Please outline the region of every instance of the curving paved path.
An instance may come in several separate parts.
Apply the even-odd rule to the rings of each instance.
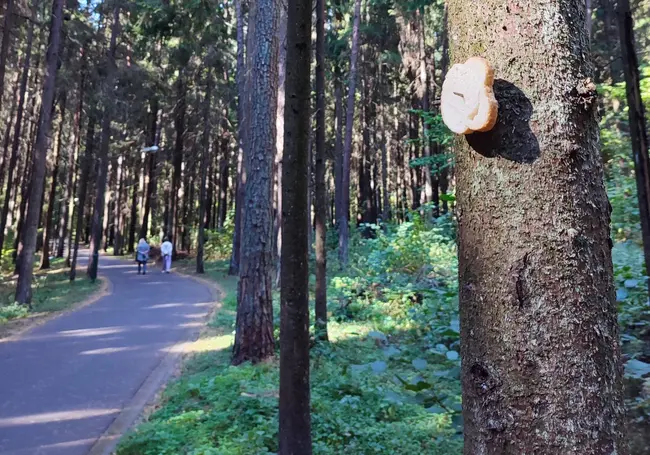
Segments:
[[[144,403],[133,404],[145,395],[148,400],[173,367],[178,345],[193,338],[212,307],[214,298],[210,289],[190,279],[173,274],[161,274],[159,269],[151,268],[146,276],[137,276],[135,264],[108,257],[100,257],[100,275],[108,277],[112,285],[112,292],[95,303],[50,321],[32,330],[15,340],[0,342],[0,455],[87,455],[95,445],[92,454],[104,453],[106,449],[98,440],[115,421],[125,420],[125,409],[130,409],[129,424]],[[153,376],[158,376],[158,383],[150,381]]]

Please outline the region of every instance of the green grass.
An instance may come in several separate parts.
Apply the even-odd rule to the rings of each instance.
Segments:
[[[314,455],[349,453],[357,455],[376,454],[412,455],[421,453],[446,455],[461,454],[462,438],[458,429],[457,414],[460,407],[460,385],[458,379],[458,360],[441,352],[428,351],[420,345],[422,339],[413,328],[393,324],[391,332],[379,333],[376,322],[350,320],[337,322],[333,320],[329,327],[331,343],[314,346],[312,350],[312,428]],[[123,439],[117,451],[119,455],[263,455],[277,453],[279,367],[277,359],[257,365],[229,366],[236,312],[236,280],[226,275],[226,263],[207,263],[206,277],[217,281],[225,291],[222,307],[215,315],[196,355],[187,363],[182,376],[165,390],[159,408],[146,421]],[[182,271],[185,265],[177,264]]]
[[[31,309],[25,306],[14,304],[16,280],[9,268],[3,268],[0,285],[0,324],[5,324],[13,320],[25,318],[38,313],[51,313],[65,310],[82,301],[99,289],[101,281],[92,282],[84,276],[78,277],[74,282],[70,283],[63,259],[54,259],[49,270],[35,272],[33,284],[33,296]]]

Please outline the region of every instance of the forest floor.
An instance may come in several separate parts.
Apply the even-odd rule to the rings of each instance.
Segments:
[[[39,261],[37,256],[34,275],[32,308],[15,304],[14,299],[17,277],[13,272],[13,264],[9,261],[4,262],[0,271],[0,339],[10,336],[23,331],[46,320],[51,316],[67,310],[73,309],[79,304],[85,301],[92,295],[100,291],[106,285],[100,278],[94,282],[90,281],[83,273],[73,282],[69,281],[68,269],[65,265],[65,260],[58,258],[52,260],[50,269],[38,270]]]
[[[342,453],[410,455],[414,453],[445,455],[462,454],[462,428],[460,387],[459,330],[457,315],[457,264],[453,231],[444,219],[432,229],[417,220],[380,232],[372,239],[354,239],[350,265],[344,274],[335,261],[331,261],[328,291],[330,343],[313,345],[311,379],[312,401],[312,432],[315,455],[330,455]],[[236,278],[227,276],[227,262],[206,262],[206,278],[219,283],[225,294],[221,309],[216,313],[190,361],[186,363],[179,379],[169,384],[152,415],[121,441],[117,455],[269,455],[277,452],[279,363],[277,357],[258,365],[230,366],[236,311]],[[633,455],[650,455],[650,368],[648,334],[650,313],[642,268],[642,252],[634,242],[618,242],[614,250],[615,276],[626,370],[626,391],[629,420],[629,437]],[[193,274],[194,261],[177,262],[177,269]],[[275,298],[276,334],[278,321],[277,294]],[[337,240],[329,238],[332,248]]]
[[[194,340],[217,302],[211,289],[188,278],[151,269],[146,276],[137,275],[134,263],[111,257],[101,257],[99,274],[111,283],[109,292],[94,303],[64,314],[0,344],[0,453],[10,455],[31,455],[37,453],[52,455],[87,455],[92,446],[92,454],[102,454],[138,415],[160,387],[174,371],[189,341]]]

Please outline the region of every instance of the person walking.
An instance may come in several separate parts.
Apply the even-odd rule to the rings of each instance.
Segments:
[[[147,262],[149,258],[150,247],[144,238],[140,239],[136,249],[136,260],[138,264],[138,274],[143,273],[141,274],[146,275]]]
[[[172,256],[173,246],[169,238],[165,238],[161,246],[161,253],[163,261],[162,270],[163,273],[170,273]]]

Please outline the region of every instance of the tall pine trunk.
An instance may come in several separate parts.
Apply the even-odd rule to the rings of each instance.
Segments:
[[[41,103],[41,109],[33,157],[31,183],[31,189],[29,195],[29,204],[26,215],[24,241],[18,268],[19,279],[17,283],[15,301],[22,304],[31,304],[34,256],[35,252],[45,179],[47,153],[49,146],[49,135],[51,130],[52,110],[56,88],[56,79],[61,39],[61,32],[63,21],[63,10],[64,0],[53,0],[49,42],[46,58],[46,64]]]
[[[106,74],[103,84],[103,96],[104,110],[102,120],[102,129],[100,147],[98,158],[96,185],[96,195],[91,225],[90,255],[87,271],[89,278],[95,280],[98,272],[99,252],[102,242],[106,189],[108,179],[109,163],[109,145],[111,137],[111,123],[113,112],[113,97],[116,68],[115,57],[117,45],[117,39],[120,29],[119,22],[120,4],[118,0],[114,7],[110,43],[106,59],[107,67]]]
[[[309,251],[308,234],[310,230],[308,197],[310,172],[309,149],[310,123],[310,102],[311,18],[312,0],[288,0],[288,20],[286,66],[286,108],[284,112],[284,155],[282,197],[283,205],[282,231],[287,241],[282,243],[281,260],[281,304],[279,438],[279,455],[311,455],[312,451],[310,407],[309,300]],[[324,88],[322,66],[317,72],[318,87]],[[324,0],[319,0],[317,16],[322,21]],[[322,89],[319,105],[323,106]],[[322,45],[322,35],[318,42]]]
[[[199,227],[197,244],[196,265],[196,272],[200,274],[205,273],[204,258],[205,230],[205,223],[204,219],[206,210],[206,188],[208,167],[210,135],[211,134],[210,123],[211,91],[212,87],[211,72],[209,68],[206,78],[206,92],[205,96],[203,117],[204,128],[202,142],[201,146],[202,150],[200,170],[200,185],[199,208],[199,214],[198,223]]]
[[[349,251],[349,222],[350,200],[350,168],[352,151],[356,87],[357,83],[357,60],[359,49],[359,34],[361,10],[361,0],[355,0],[350,59],[349,81],[346,118],[346,122],[341,179],[341,209],[339,227],[339,258],[342,265],[347,265]]]
[[[76,280],[76,269],[79,247],[84,231],[84,225],[86,210],[86,204],[88,189],[88,185],[92,168],[95,142],[95,133],[97,113],[95,106],[91,106],[88,116],[88,120],[84,154],[81,160],[77,197],[75,233],[70,264],[70,281]]]
[[[457,64],[476,54],[476,48],[495,67],[495,92],[499,105],[499,120],[492,131],[457,138],[456,149],[459,235],[459,273],[463,408],[466,455],[564,454],[623,455],[628,453],[623,429],[624,409],[621,390],[621,367],[609,230],[609,206],[603,182],[603,168],[598,148],[597,96],[589,60],[588,42],[584,25],[584,1],[570,0],[515,2],[506,7],[498,0],[449,0],[450,53]]]
[[[53,234],[54,227],[53,222],[53,216],[56,198],[56,194],[58,183],[60,163],[63,145],[63,131],[65,127],[66,102],[67,97],[64,92],[61,96],[60,111],[61,115],[60,120],[60,125],[57,139],[55,156],[52,171],[52,176],[48,200],[48,206],[44,222],[43,241],[43,245],[41,257],[40,268],[42,270],[50,268],[50,248],[51,238]]]
[[[640,77],[638,61],[635,50],[634,25],[629,0],[618,0],[618,24],[625,82],[628,110],[630,135],[635,166],[635,170],[639,208],[641,222],[646,272],[650,271],[650,167],[649,146],[644,108],[640,88]]]
[[[327,327],[327,294],[326,269],[327,252],[326,248],[327,216],[326,183],[325,177],[326,167],[325,132],[326,125],[325,94],[325,0],[317,0],[316,7],[316,106],[315,183],[315,239],[316,273],[315,301],[316,335],[317,339],[328,340]]]
[[[274,354],[272,292],[273,249],[272,184],[276,132],[274,119],[277,107],[278,18],[280,5],[277,0],[254,0],[250,2],[248,48],[250,55],[250,115],[245,157],[245,204],[242,223],[236,330],[232,362],[236,365],[246,361],[260,361]]]
[[[244,16],[242,2],[245,0],[235,0],[236,17],[237,61],[236,72],[237,94],[237,111],[238,133],[237,164],[237,178],[235,188],[235,213],[233,239],[232,253],[229,268],[229,275],[238,275],[240,264],[240,249],[241,245],[243,208],[245,195],[245,182],[243,177],[244,167],[244,152],[247,146],[247,129],[246,125],[248,112],[248,95],[246,89],[246,76],[244,21]]]
[[[13,30],[14,8],[14,0],[7,0],[4,13],[3,26],[2,41],[0,45],[0,112],[2,111],[3,101],[5,76],[7,64],[8,51],[10,47]]]

